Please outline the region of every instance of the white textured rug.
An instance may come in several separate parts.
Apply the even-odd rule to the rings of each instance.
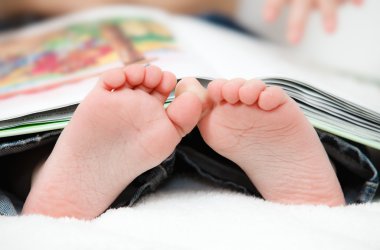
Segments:
[[[319,249],[380,249],[380,201],[370,204],[335,208],[307,206],[288,206],[275,204],[215,187],[196,179],[187,177],[177,177],[157,192],[146,197],[134,207],[111,210],[93,221],[80,221],[72,219],[53,219],[40,216],[18,217],[10,218],[0,217],[0,249],[156,249]]]

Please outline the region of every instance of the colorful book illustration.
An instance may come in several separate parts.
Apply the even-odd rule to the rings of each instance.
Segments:
[[[0,99],[6,99],[18,95],[33,94],[60,87],[66,84],[75,84],[82,80],[99,74],[105,66],[118,63],[124,66],[133,63],[153,61],[155,59],[146,55],[153,50],[176,50],[173,38],[168,30],[157,22],[147,19],[133,19],[116,18],[103,20],[92,23],[79,23],[60,30],[37,36],[26,37],[22,40],[18,39],[11,39],[0,42]]]

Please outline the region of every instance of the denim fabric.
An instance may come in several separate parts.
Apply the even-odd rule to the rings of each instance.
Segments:
[[[242,170],[234,163],[224,158],[216,153],[209,147],[205,143],[201,137],[199,132],[196,128],[192,133],[185,137],[177,147],[174,153],[158,166],[144,173],[135,179],[120,195],[112,205],[111,207],[115,208],[123,206],[130,206],[136,203],[142,196],[155,190],[172,175],[178,172],[191,171],[197,173],[202,177],[219,185],[245,193],[261,197],[260,194]],[[326,132],[317,131],[324,147],[334,165],[344,193],[347,203],[362,203],[371,201],[375,194],[379,184],[379,178],[377,170],[361,148]],[[36,147],[39,147],[57,139],[60,131],[53,131],[49,132],[31,135],[25,138],[17,137],[0,140],[0,156],[5,155],[14,154],[16,158],[19,153],[26,150],[32,150],[37,151]],[[0,215],[14,215],[21,211],[22,201],[4,192],[0,192]]]
[[[137,202],[143,195],[150,193],[156,190],[160,184],[161,184],[170,176],[171,176],[174,170],[175,157],[175,153],[172,153],[169,157],[158,166],[154,168],[149,170],[138,177],[123,191],[111,206],[111,208],[117,208],[125,206],[131,206]]]
[[[379,183],[379,179],[378,170],[358,146],[341,139],[326,132],[318,131],[319,136],[322,143],[331,160],[336,165],[338,177],[339,178],[344,192],[347,203],[364,203],[372,200],[376,193]],[[351,174],[357,177],[356,178],[346,178]]]
[[[379,180],[378,171],[361,149],[353,144],[329,133],[317,131],[321,141],[330,159],[336,167],[336,171],[344,193],[347,204],[371,202],[374,197],[379,184]],[[240,191],[254,195],[260,196],[260,194],[243,171],[234,163],[220,156],[207,146],[196,129],[183,140],[176,150],[177,158],[177,162],[181,162],[181,166],[175,166],[178,168],[192,168],[201,176],[215,183]]]
[[[10,200],[9,195],[10,194],[5,194],[4,192],[0,191],[0,215],[7,216],[14,216],[18,214],[18,213],[12,201]]]
[[[33,149],[57,140],[62,130],[56,130],[47,132],[21,136],[17,136],[8,138],[0,138],[0,157],[25,151]]]

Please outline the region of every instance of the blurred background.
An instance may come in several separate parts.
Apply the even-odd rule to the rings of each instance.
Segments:
[[[380,29],[378,25],[380,22],[379,9],[380,11],[380,1],[372,0],[366,0],[358,7],[352,4],[345,4],[340,7],[337,13],[337,26],[335,32],[327,34],[323,28],[321,17],[321,13],[317,11],[312,12],[306,25],[304,36],[301,42],[296,46],[291,46],[287,43],[285,34],[287,22],[287,11],[284,11],[276,23],[271,23],[265,22],[261,16],[251,14],[249,18],[243,18],[249,15],[249,9],[245,8],[241,9],[240,14],[237,18],[245,27],[249,27],[269,40],[288,47],[295,53],[310,59],[328,67],[332,67],[343,72],[343,73],[361,77],[380,82],[380,49],[377,48],[380,43]],[[251,2],[255,9],[263,8],[265,0],[256,0]]]

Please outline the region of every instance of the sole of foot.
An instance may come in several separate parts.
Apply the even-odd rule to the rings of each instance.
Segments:
[[[254,79],[247,81],[243,79],[235,79],[231,80],[215,80],[210,83],[206,92],[200,85],[193,84],[186,86],[182,86],[179,92],[191,91],[202,97],[204,110],[203,117],[198,125],[201,134],[207,144],[219,154],[234,162],[242,168],[266,200],[288,204],[313,204],[335,206],[345,204],[343,193],[333,168],[316,132],[295,102],[280,87],[267,87],[262,81]]]
[[[124,69],[111,70],[103,75],[97,85],[79,106],[68,125],[62,133],[52,153],[36,174],[30,192],[23,209],[23,214],[40,214],[56,217],[74,217],[82,219],[91,219],[99,215],[106,210],[109,206],[132,180],[142,173],[158,165],[172,153],[182,137],[191,131],[196,125],[200,117],[202,109],[202,104],[198,96],[190,92],[185,92],[180,95],[165,109],[163,105],[168,96],[176,85],[176,77],[168,72],[163,72],[158,68],[153,66],[131,65]]]

